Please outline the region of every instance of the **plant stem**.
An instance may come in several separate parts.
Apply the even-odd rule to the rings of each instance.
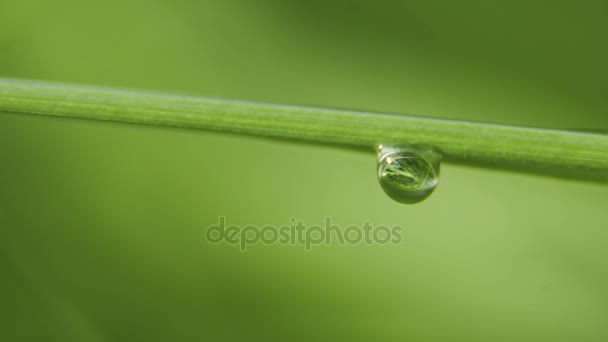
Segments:
[[[603,182],[608,182],[608,135],[522,127],[401,115],[270,104],[112,89],[0,78],[0,111],[18,113],[196,129],[289,139],[367,149],[372,152],[376,143],[415,144],[433,145],[441,151],[448,162],[529,172]]]

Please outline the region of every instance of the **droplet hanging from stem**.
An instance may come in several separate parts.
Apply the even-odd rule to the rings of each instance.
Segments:
[[[439,151],[431,146],[419,145],[391,145],[381,144],[377,146],[378,154],[378,178],[381,186],[386,194],[393,199],[398,202],[406,204],[412,204],[417,203],[425,199],[433,192],[439,181],[439,177],[441,154]]]

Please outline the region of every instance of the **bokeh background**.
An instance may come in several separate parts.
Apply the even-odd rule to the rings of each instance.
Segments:
[[[213,133],[28,116],[0,113],[0,340],[110,341],[225,340],[375,340],[607,341],[608,337],[608,189],[605,185],[444,164],[439,188],[427,201],[409,207],[393,202],[382,192],[375,177],[375,156],[361,152]],[[272,102],[415,114],[555,128],[608,130],[608,43],[608,3],[604,1],[428,1],[116,0],[72,1],[1,0],[0,5],[0,76],[131,88]],[[243,254],[235,246],[207,244],[203,231],[223,214],[232,225],[287,224],[292,216],[314,225],[329,215],[342,226],[365,223],[404,226],[404,244],[396,246],[319,246],[307,253],[302,246],[256,245]]]

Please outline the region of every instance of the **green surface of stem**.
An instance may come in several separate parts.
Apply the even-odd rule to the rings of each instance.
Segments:
[[[42,115],[205,130],[279,138],[367,149],[372,150],[377,143],[414,144],[431,144],[441,151],[448,162],[513,170],[604,182],[608,182],[608,135],[522,127],[401,115],[258,103],[190,96],[185,96],[94,87],[0,78],[0,112]]]

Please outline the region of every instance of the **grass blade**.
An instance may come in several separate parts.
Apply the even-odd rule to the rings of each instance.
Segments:
[[[0,78],[0,112],[6,112],[109,121],[225,132],[286,139],[367,149],[372,152],[376,143],[404,143],[433,145],[442,151],[446,161],[469,165],[513,170],[608,183],[608,135],[602,134],[532,128],[401,115],[270,104],[105,88]]]

